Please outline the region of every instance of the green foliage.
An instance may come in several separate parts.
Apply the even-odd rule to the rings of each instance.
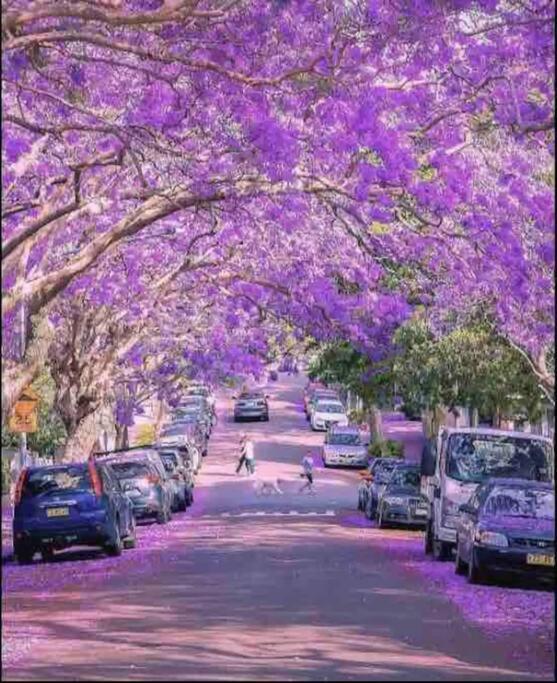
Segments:
[[[47,370],[44,370],[33,383],[32,387],[38,394],[40,398],[38,408],[38,431],[27,435],[27,443],[30,450],[37,452],[42,456],[47,455],[54,455],[55,449],[63,445],[66,439],[66,431],[62,421],[54,406],[55,387],[52,378]],[[2,447],[18,447],[20,442],[18,434],[5,429],[2,432]]]
[[[399,349],[393,369],[397,389],[406,404],[414,409],[444,405],[450,408],[461,405],[477,408],[482,415],[493,415],[497,412],[510,417],[522,414],[532,421],[539,419],[542,406],[541,393],[525,359],[502,339],[493,334],[489,326],[480,322],[456,329],[452,332],[438,339],[431,334],[423,320],[414,320],[398,329],[394,339]]]
[[[404,458],[404,443],[388,439],[383,441],[374,441],[369,444],[368,449],[369,455],[373,457],[383,457]]]
[[[348,342],[333,342],[323,346],[310,365],[309,372],[310,379],[320,379],[329,384],[338,383],[358,394],[363,400],[365,409],[375,405],[387,404],[391,394],[392,384],[392,378],[390,360],[374,363],[368,358],[359,352]]]

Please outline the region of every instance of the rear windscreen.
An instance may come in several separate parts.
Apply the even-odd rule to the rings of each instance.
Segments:
[[[76,490],[84,490],[88,491],[92,490],[92,485],[88,470],[86,466],[81,465],[77,466],[65,466],[34,471],[30,472],[23,490],[23,496],[28,497],[32,497],[53,492]]]
[[[116,475],[119,479],[129,478],[144,477],[151,473],[151,469],[148,463],[142,462],[111,462],[110,465]]]

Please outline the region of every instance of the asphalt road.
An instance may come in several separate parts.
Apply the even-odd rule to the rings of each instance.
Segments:
[[[318,448],[324,435],[311,433],[301,409],[302,377],[282,378],[271,386],[271,422],[236,425],[230,421],[231,401],[220,402],[220,419],[196,487],[196,504],[184,515],[176,515],[169,527],[144,527],[137,548],[116,559],[70,551],[53,564],[8,568],[14,573],[2,604],[10,640],[29,638],[29,646],[2,671],[6,680],[523,680],[537,676],[510,667],[507,647],[487,641],[483,632],[465,622],[456,607],[443,595],[427,589],[419,577],[407,574],[377,543],[369,544],[370,533],[391,538],[420,532],[366,529],[355,510],[357,475],[349,471],[316,468],[316,495],[300,494],[300,460],[306,447]],[[256,495],[252,480],[234,473],[240,431],[249,432],[256,444],[257,479],[280,478],[284,495]]]

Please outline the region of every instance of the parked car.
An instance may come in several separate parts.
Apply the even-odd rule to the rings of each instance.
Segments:
[[[338,399],[321,399],[316,402],[311,413],[310,423],[313,431],[326,431],[331,425],[348,426],[348,418],[343,405]]]
[[[326,468],[332,465],[338,465],[356,467],[366,466],[368,462],[368,455],[366,446],[363,444],[358,427],[332,425],[326,435],[323,450],[323,463]]]
[[[553,443],[549,438],[529,433],[479,428],[443,428],[432,448],[424,448],[421,466],[423,492],[428,498],[430,507],[425,537],[425,553],[432,553],[436,560],[449,559],[456,544],[456,532],[460,519],[459,507],[467,502],[479,485],[491,477],[515,477],[538,481],[553,481],[554,461]]]
[[[186,389],[186,395],[191,396],[202,396],[214,411],[216,403],[216,398],[214,394],[209,387],[200,384],[192,385]]]
[[[184,443],[191,443],[197,447],[204,458],[208,452],[208,440],[206,432],[203,426],[199,421],[196,414],[185,414],[178,420],[169,425],[164,426],[161,431],[160,440],[169,437],[180,437]]]
[[[201,466],[202,460],[201,450],[197,447],[182,430],[176,434],[167,434],[159,438],[158,447],[170,448],[178,450],[182,457],[186,466],[193,474],[197,474]]]
[[[382,528],[388,525],[397,525],[425,527],[428,514],[428,499],[420,493],[420,466],[413,464],[405,463],[397,465],[393,470],[387,484],[379,497],[377,513],[378,526]]]
[[[44,561],[52,558],[54,551],[78,545],[95,546],[103,548],[107,554],[114,556],[120,555],[124,547],[134,547],[136,542],[135,523],[131,502],[121,488],[117,478],[108,466],[90,460],[86,463],[75,463],[51,466],[25,468],[20,474],[15,493],[13,525],[14,555],[19,564],[31,563],[36,552],[40,552]]]
[[[370,488],[372,483],[375,471],[381,462],[388,460],[391,458],[377,457],[370,457],[367,468],[360,472],[361,481],[360,481],[358,489],[358,510],[365,511],[368,501]]]
[[[455,571],[459,574],[467,573],[469,583],[480,583],[498,575],[519,575],[544,581],[554,580],[555,562],[555,493],[553,484],[521,479],[492,478],[478,487],[467,503],[460,506],[461,515],[457,529]]]
[[[178,448],[159,448],[158,451],[168,475],[169,474],[174,487],[174,501],[173,499],[174,510],[184,511],[193,501],[193,493],[192,476],[188,472],[182,456]]]
[[[268,397],[260,392],[251,391],[253,392],[244,392],[237,397],[233,397],[237,400],[234,407],[234,421],[237,422],[243,420],[260,420],[269,421],[269,415]]]
[[[109,463],[112,469],[119,480],[122,488],[132,502],[135,519],[153,518],[160,524],[166,524],[172,517],[172,506],[173,488],[160,456],[156,449],[144,446],[96,454],[94,459]]]
[[[320,388],[313,391],[310,395],[308,402],[306,413],[307,420],[310,421],[314,410],[317,403],[320,400],[340,401],[340,399],[337,392],[333,390],[329,389]]]
[[[304,389],[303,396],[304,407],[304,411],[307,415],[309,411],[309,404],[312,398],[314,393],[318,390],[326,390],[326,387],[320,383],[316,382],[309,382]]]
[[[366,505],[364,509],[365,515],[371,520],[375,518],[377,513],[378,504],[384,490],[388,484],[393,470],[400,464],[404,463],[404,459],[392,458],[386,458],[375,467],[373,474],[373,478],[370,483]]]
[[[205,432],[206,438],[209,440],[215,420],[214,412],[203,396],[191,396],[186,399],[173,411],[172,422],[179,422],[191,415],[195,416]]]

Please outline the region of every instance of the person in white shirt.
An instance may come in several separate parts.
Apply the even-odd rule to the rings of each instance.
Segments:
[[[251,439],[247,439],[245,443],[245,463],[248,474],[255,475],[255,462],[254,445]]]

